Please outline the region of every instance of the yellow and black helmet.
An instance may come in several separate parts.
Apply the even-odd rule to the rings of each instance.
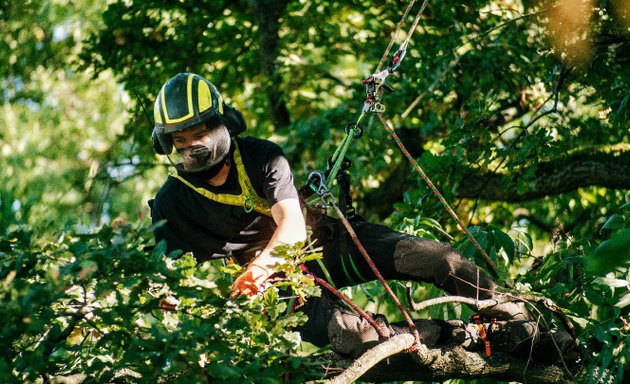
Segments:
[[[220,94],[212,83],[199,75],[190,73],[179,73],[167,81],[161,89],[155,101],[154,108],[154,119],[155,123],[152,136],[155,151],[161,154],[169,153],[170,148],[165,148],[164,144],[172,143],[169,137],[171,133],[184,130],[200,123],[216,118],[223,122],[233,137],[246,130],[246,125],[242,115],[238,110],[225,104]]]

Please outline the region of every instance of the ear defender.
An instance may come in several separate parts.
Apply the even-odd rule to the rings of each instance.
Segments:
[[[247,125],[243,116],[241,112],[237,109],[233,107],[223,103],[223,116],[227,123],[227,127],[230,132],[230,136],[234,137],[247,130]]]
[[[164,155],[172,151],[172,139],[170,134],[162,135],[162,143],[160,143],[160,139],[158,137],[158,131],[157,133],[158,128],[154,128],[152,132],[152,141],[154,150],[157,154]]]

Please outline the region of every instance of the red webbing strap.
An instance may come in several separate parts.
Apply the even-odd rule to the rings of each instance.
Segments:
[[[380,337],[384,339],[390,338],[385,334],[381,328],[368,313],[364,311],[342,293],[336,289],[326,281],[314,275],[308,271],[305,265],[300,266],[306,276],[314,280],[318,284],[322,286],[327,289],[349,306],[371,325],[376,331]]]
[[[491,347],[490,342],[491,341],[487,340],[487,335],[483,327],[483,322],[482,324],[481,317],[477,314],[476,314],[472,316],[472,321],[476,324],[479,330],[479,333],[485,345],[485,353],[487,357],[491,357]]]
[[[353,241],[365,259],[374,274],[383,286],[395,303],[397,307],[403,315],[414,336],[415,340],[419,342],[419,335],[417,330],[415,324],[390,287],[362,245],[348,220],[345,217],[337,205],[333,203],[331,203],[341,221],[351,237]]]

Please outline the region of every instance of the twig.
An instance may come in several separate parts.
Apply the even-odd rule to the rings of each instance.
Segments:
[[[414,344],[415,339],[412,334],[401,334],[395,336],[380,344],[368,350],[352,364],[341,374],[328,381],[328,384],[346,384],[353,383],[366,372],[378,363],[388,357],[408,349]]]
[[[412,300],[411,291],[407,288],[407,295],[411,308],[415,311],[419,311],[428,307],[448,303],[461,303],[469,305],[478,310],[489,308],[505,302],[514,301],[507,297],[503,297],[499,299],[495,299],[477,300],[473,298],[458,296],[447,296],[430,299],[417,303]]]

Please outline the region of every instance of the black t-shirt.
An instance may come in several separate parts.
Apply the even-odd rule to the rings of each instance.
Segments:
[[[155,231],[156,242],[164,239],[167,243],[169,251],[179,249],[185,252],[192,251],[198,262],[213,258],[233,257],[241,263],[251,258],[256,250],[264,248],[267,244],[276,228],[273,218],[254,211],[246,212],[243,206],[235,206],[219,203],[205,197],[174,177],[169,177],[156,195],[152,208],[152,218],[154,223],[166,219],[166,224]],[[281,200],[298,197],[289,164],[279,146],[269,141],[250,137],[236,138],[245,169],[258,196],[263,197],[270,207]],[[238,181],[238,172],[232,155],[232,163],[226,183],[219,187],[213,187],[202,181],[191,178],[185,179],[196,186],[204,188],[216,194],[241,194],[241,188]]]

